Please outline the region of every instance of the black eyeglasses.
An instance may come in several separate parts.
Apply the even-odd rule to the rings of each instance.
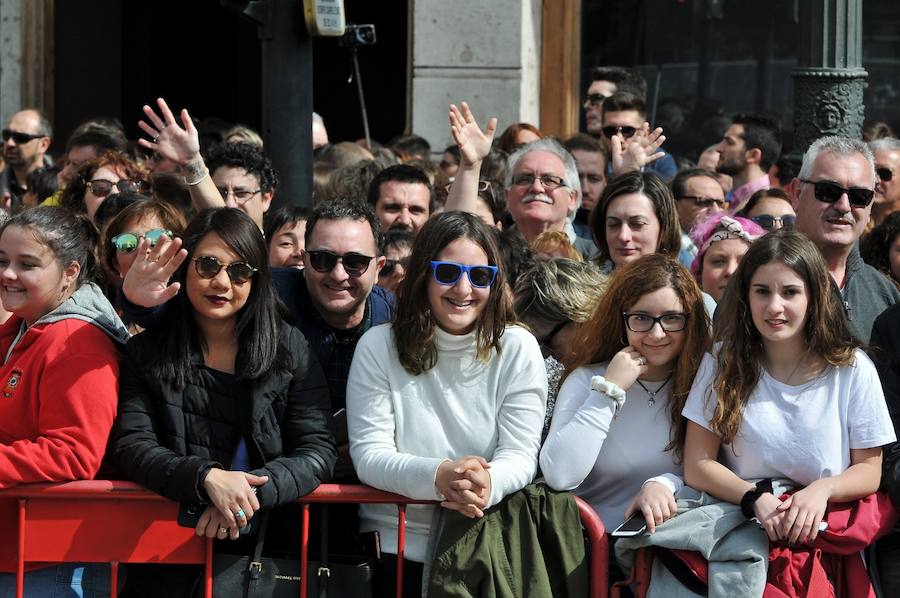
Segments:
[[[115,183],[105,179],[94,179],[86,182],[86,188],[92,192],[97,197],[105,197],[111,193],[113,186],[117,189],[119,193],[134,192],[143,192],[147,190],[148,186],[146,182],[138,180],[121,179]]]
[[[320,250],[316,251],[307,251],[309,258],[310,266],[316,271],[322,273],[331,272],[340,260],[347,274],[355,278],[360,276],[366,272],[371,262],[375,258],[354,252],[350,252],[340,255],[334,253],[330,251]]]
[[[25,144],[35,139],[46,137],[44,134],[31,134],[19,132],[8,129],[2,129],[2,140],[5,142],[11,139],[13,140],[15,144],[20,145]]]
[[[766,230],[770,231],[775,228],[776,222],[781,227],[789,228],[793,227],[797,217],[793,215],[782,215],[781,218],[766,214],[762,214],[751,218],[751,220]]]
[[[194,261],[197,274],[202,278],[209,279],[217,276],[220,271],[224,267],[228,276],[232,283],[241,284],[246,282],[251,279],[258,269],[245,262],[233,262],[229,264],[224,264],[213,256],[199,256],[191,259]]]
[[[599,107],[603,102],[606,96],[596,93],[586,95],[585,103],[590,105],[593,107]]]
[[[677,332],[685,329],[688,317],[687,313],[670,313],[655,317],[647,314],[639,313],[623,313],[626,325],[630,331],[640,333],[650,331],[657,322],[664,332]]]
[[[147,231],[146,233],[141,234],[130,232],[126,232],[115,236],[111,240],[117,251],[124,253],[130,253],[136,250],[141,238],[147,238],[151,247],[155,246],[161,236],[165,235],[170,238],[174,238],[171,230],[156,228]]]
[[[616,134],[620,134],[627,139],[635,135],[638,129],[632,126],[604,126],[601,130],[604,136],[610,139]]]
[[[893,173],[892,170],[886,167],[876,167],[875,170],[876,174],[881,181],[886,182],[891,181],[893,177]]]
[[[862,208],[868,206],[871,202],[874,196],[874,190],[857,187],[853,187],[848,189],[829,181],[813,181],[805,179],[800,179],[802,183],[814,185],[814,197],[818,200],[827,203],[834,203],[840,200],[843,195],[847,194],[849,202],[852,207]]]
[[[481,265],[470,266],[453,262],[437,261],[431,261],[432,274],[435,281],[439,284],[447,286],[455,285],[465,271],[467,275],[470,283],[473,287],[482,288],[489,287],[494,281],[498,270],[497,266]]]
[[[724,210],[727,206],[727,202],[723,199],[712,198],[699,196],[680,196],[675,199],[682,200],[689,200],[693,201],[694,205],[699,208],[709,208],[714,205]]]
[[[536,179],[540,180],[542,186],[547,190],[554,190],[561,187],[566,187],[566,181],[562,178],[554,175],[544,174],[537,176],[532,173],[520,173],[512,177],[512,185],[528,187],[532,185]]]
[[[394,274],[394,272],[398,266],[403,267],[404,270],[408,268],[409,256],[401,259],[386,259],[384,265],[380,270],[378,276],[381,277],[388,277]]]

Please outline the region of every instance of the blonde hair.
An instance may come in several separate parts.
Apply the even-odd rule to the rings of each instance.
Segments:
[[[555,256],[582,262],[583,258],[576,248],[572,245],[567,234],[562,231],[544,231],[535,238],[530,245],[531,249],[536,255],[540,253],[547,253]]]

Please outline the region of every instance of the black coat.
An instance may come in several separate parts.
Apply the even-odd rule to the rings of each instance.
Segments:
[[[259,487],[258,496],[262,507],[269,508],[294,501],[330,479],[336,459],[334,435],[330,427],[331,406],[323,373],[301,333],[295,328],[285,325],[282,329],[282,342],[289,354],[290,370],[274,369],[250,383],[250,428],[247,448],[253,474],[268,476],[270,481]],[[119,409],[110,448],[114,461],[127,477],[172,500],[190,503],[206,502],[201,482],[210,468],[224,466],[212,458],[211,427],[202,414],[185,412],[185,393],[202,393],[204,389],[190,384],[179,391],[172,382],[151,378],[143,365],[154,351],[155,336],[145,333],[133,337],[127,345],[120,378]],[[202,355],[196,355],[193,361],[198,369],[203,366]]]
[[[872,329],[870,353],[878,371],[888,408],[896,433],[900,439],[900,303],[886,310],[876,318]],[[896,442],[884,447],[882,486],[889,494],[895,506],[900,507],[900,442]]]

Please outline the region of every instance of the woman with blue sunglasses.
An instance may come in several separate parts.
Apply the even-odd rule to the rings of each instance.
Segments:
[[[503,271],[498,268],[500,256],[489,227],[472,214],[448,211],[429,220],[416,237],[406,277],[398,289],[398,309],[394,323],[373,327],[358,342],[348,381],[347,408],[351,455],[359,478],[368,485],[413,498],[442,501],[441,506],[474,518],[530,482],[535,474],[545,407],[547,381],[541,352],[532,334],[514,324],[515,319]],[[421,578],[435,506],[410,506],[407,511],[405,595],[421,591]],[[379,530],[384,553],[396,554],[396,508],[391,505],[361,505],[361,531]],[[376,571],[376,587],[387,596],[392,591],[395,560],[386,559]]]

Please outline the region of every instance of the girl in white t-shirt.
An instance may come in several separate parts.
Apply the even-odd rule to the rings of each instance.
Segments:
[[[550,430],[540,455],[541,470],[548,484],[558,490],[571,490],[589,502],[600,515],[607,529],[613,529],[634,513],[643,513],[650,531],[676,513],[674,494],[683,486],[680,455],[685,429],[681,411],[702,355],[708,349],[709,323],[698,286],[690,273],[673,258],[652,253],[618,269],[591,318],[576,332],[570,364],[572,369],[560,388]]]
[[[756,241],[745,255],[720,306],[715,325],[716,348],[704,358],[683,412],[689,421],[685,449],[685,482],[694,488],[742,507],[747,517],[758,517],[771,541],[784,541],[790,544],[813,542],[829,501],[846,502],[857,500],[877,491],[880,479],[882,446],[895,438],[876,370],[852,338],[846,326],[840,303],[824,261],[815,245],[800,233],[781,229]],[[766,477],[791,479],[799,490],[782,502],[768,487]]]

